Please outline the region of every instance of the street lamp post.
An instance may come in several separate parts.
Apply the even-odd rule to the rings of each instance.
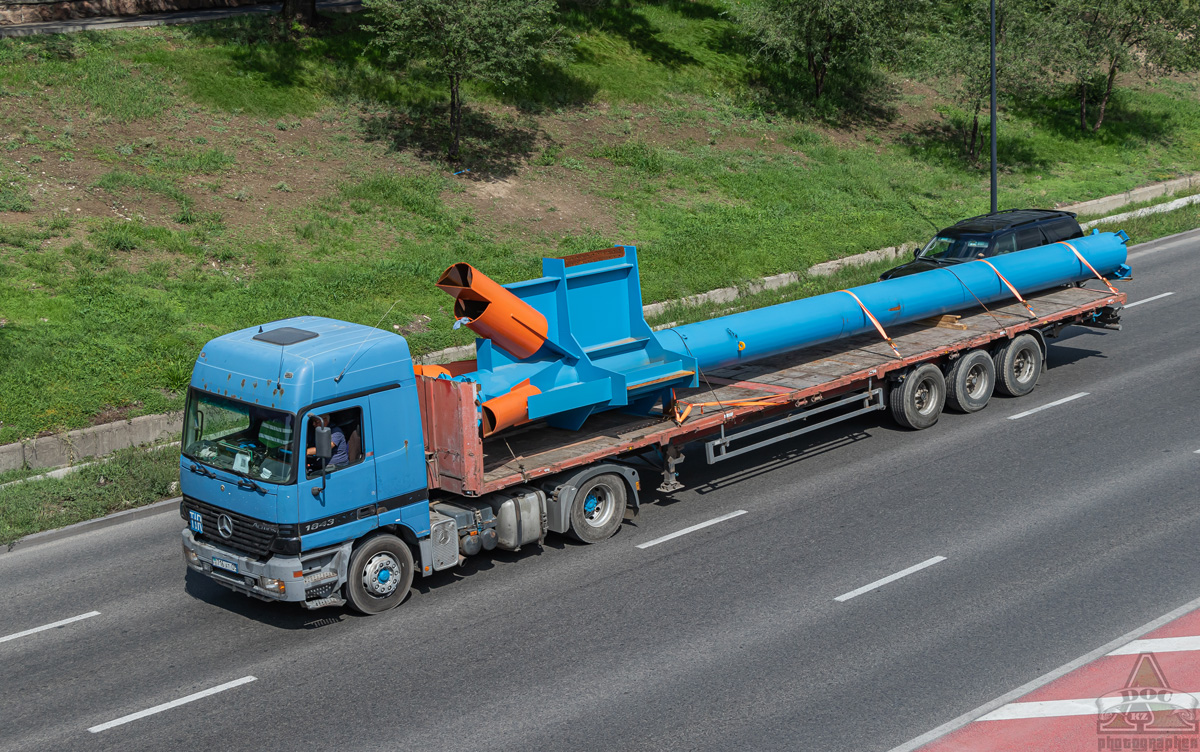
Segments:
[[[997,152],[997,96],[996,73],[996,0],[990,0],[990,52],[991,56],[990,65],[990,96],[991,166],[991,212],[996,213],[998,209]]]

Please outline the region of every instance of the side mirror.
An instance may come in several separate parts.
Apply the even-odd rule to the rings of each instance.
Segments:
[[[332,449],[331,428],[327,427],[316,427],[314,431],[315,457],[326,463],[332,458]]]
[[[922,248],[918,247],[913,250],[913,255],[914,259],[919,258]]]

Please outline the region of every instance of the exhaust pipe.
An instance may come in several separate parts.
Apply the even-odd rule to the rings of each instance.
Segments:
[[[481,337],[492,341],[498,346],[520,359],[528,358],[539,350],[547,338],[548,326],[546,317],[521,299],[468,264],[460,262],[449,267],[439,278],[436,286],[455,298],[454,314],[457,319],[467,319],[466,326]]]
[[[533,386],[528,379],[516,385],[507,393],[484,402],[481,406],[482,418],[482,435],[486,437],[506,428],[528,422],[528,398],[542,393],[539,388]]]

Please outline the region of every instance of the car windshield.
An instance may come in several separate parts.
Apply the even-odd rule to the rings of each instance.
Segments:
[[[248,404],[192,389],[189,394],[184,420],[182,453],[190,459],[255,480],[279,484],[290,482],[293,472],[293,415]]]
[[[955,234],[944,234],[936,237],[927,244],[920,254],[921,258],[940,260],[951,260],[956,261],[976,258],[979,254],[990,255],[990,250],[992,243],[992,238],[987,235]]]

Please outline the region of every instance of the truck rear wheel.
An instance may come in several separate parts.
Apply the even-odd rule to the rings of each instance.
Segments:
[[[993,358],[996,377],[996,388],[1001,394],[1017,397],[1026,395],[1034,389],[1040,377],[1043,366],[1043,358],[1041,349],[1037,340],[1029,334],[1021,334],[994,353]]]
[[[592,477],[580,487],[573,500],[570,512],[570,535],[585,543],[596,543],[607,539],[615,533],[623,521],[627,504],[627,494],[624,482],[618,475],[607,473]]]
[[[991,356],[982,350],[972,350],[955,361],[946,376],[947,390],[946,403],[948,407],[964,413],[971,413],[983,409],[989,401],[995,387],[996,375],[995,365]]]
[[[402,540],[393,535],[381,534],[369,539],[351,554],[346,586],[347,599],[352,608],[364,614],[376,614],[393,608],[403,601],[409,591],[413,579],[414,563],[412,553]]]
[[[930,427],[936,423],[944,406],[946,397],[946,382],[941,370],[935,365],[926,363],[908,373],[904,379],[891,387],[889,395],[889,405],[892,416],[900,426],[918,430]]]

